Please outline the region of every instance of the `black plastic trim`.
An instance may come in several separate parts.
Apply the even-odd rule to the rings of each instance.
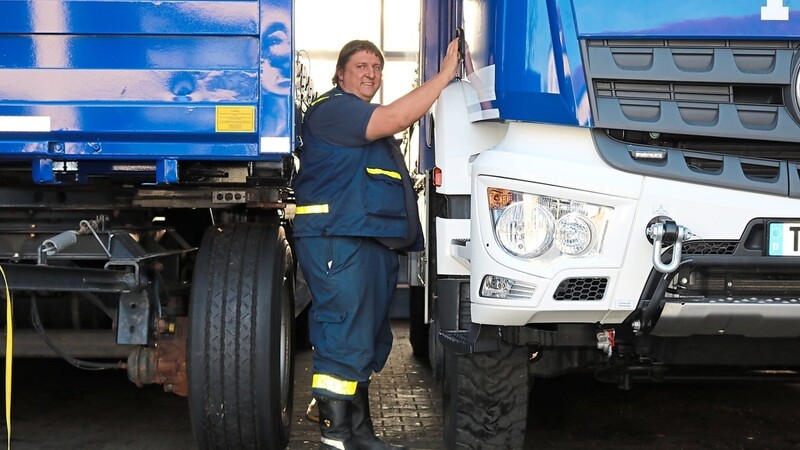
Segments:
[[[661,147],[653,147],[629,144],[615,140],[599,129],[593,129],[593,135],[598,152],[603,160],[611,166],[626,172],[678,181],[766,194],[800,198],[800,173],[798,173],[798,164],[781,161],[741,157]],[[706,159],[720,163],[720,170],[705,171],[690,167],[686,158]],[[631,154],[636,150],[641,151],[657,150],[666,152],[666,157],[662,160],[643,159],[637,161]],[[745,174],[744,166],[760,166],[777,174],[773,177],[769,178],[752,177]]]

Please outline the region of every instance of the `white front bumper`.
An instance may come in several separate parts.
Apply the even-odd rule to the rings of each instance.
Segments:
[[[482,152],[472,165],[472,199],[470,228],[470,269],[472,320],[477,323],[520,326],[529,323],[621,323],[635,309],[652,266],[653,247],[646,238],[645,231],[649,221],[656,216],[667,216],[692,230],[696,239],[718,240],[739,238],[747,223],[756,217],[795,217],[800,215],[800,202],[789,198],[706,186],[627,173],[611,168],[598,156],[590,130],[581,128],[531,124],[511,124],[505,140],[496,147]],[[610,206],[615,209],[600,253],[592,258],[561,257],[548,263],[518,258],[504,251],[495,239],[487,204],[487,187],[507,189]],[[479,296],[481,283],[485,275],[500,276],[536,285],[535,293],[528,300],[504,300]],[[602,299],[587,301],[553,299],[557,288],[567,278],[608,278]],[[447,242],[459,236],[441,236],[439,242]],[[463,230],[464,226],[451,226],[450,230]]]

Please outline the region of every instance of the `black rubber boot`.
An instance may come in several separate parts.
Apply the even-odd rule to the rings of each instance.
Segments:
[[[351,401],[333,399],[320,396],[316,397],[319,413],[319,421],[321,436],[320,450],[350,450],[353,448],[349,443],[352,437],[351,427],[352,425],[352,418]]]
[[[401,446],[396,446],[385,442],[375,436],[374,429],[370,413],[368,391],[368,387],[358,387],[354,398],[352,402],[352,437],[348,444],[347,449],[360,450],[405,450],[408,448]]]

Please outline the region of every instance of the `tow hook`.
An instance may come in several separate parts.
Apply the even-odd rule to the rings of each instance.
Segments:
[[[611,357],[613,353],[615,346],[615,329],[608,329],[600,331],[596,334],[597,342],[597,348],[605,353],[607,357]]]
[[[659,272],[667,274],[675,271],[679,266],[681,259],[682,243],[693,236],[692,232],[686,227],[677,224],[669,218],[659,217],[651,221],[646,230],[646,235],[653,245],[653,265]],[[673,245],[671,260],[667,265],[662,260],[662,247]]]

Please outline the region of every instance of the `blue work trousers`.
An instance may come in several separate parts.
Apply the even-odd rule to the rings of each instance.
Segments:
[[[295,237],[298,260],[312,295],[312,305],[309,316],[310,339],[314,349],[312,370],[314,374],[332,375],[346,381],[368,382],[373,372],[378,372],[384,367],[391,349],[393,339],[389,318],[390,304],[396,287],[399,265],[397,253],[371,238],[333,236]],[[331,392],[314,392],[329,396]]]

